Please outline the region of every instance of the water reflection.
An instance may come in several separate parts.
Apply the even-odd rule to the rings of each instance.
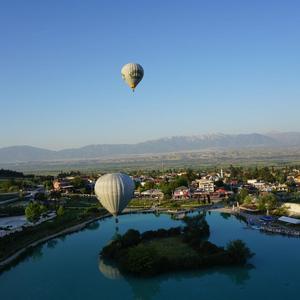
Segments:
[[[58,240],[56,239],[51,239],[53,240],[49,240],[47,243],[47,247],[50,249],[54,249],[58,243]]]
[[[251,278],[250,271],[255,268],[251,264],[241,267],[215,267],[212,269],[207,270],[191,271],[178,272],[160,275],[155,277],[149,278],[142,278],[136,277],[129,275],[122,274],[116,265],[111,262],[107,260],[99,259],[99,271],[108,279],[112,280],[116,280],[122,278],[126,280],[130,286],[134,295],[134,299],[151,299],[160,292],[161,285],[169,280],[174,280],[179,282],[183,281],[187,279],[200,279],[206,276],[212,276],[218,274],[224,275],[228,277],[234,284],[239,286],[243,285]]]
[[[114,262],[108,262],[108,261],[101,258],[100,258],[98,262],[99,271],[108,279],[114,280],[119,279],[123,277],[121,274],[121,273],[115,264],[112,263]]]
[[[298,276],[300,263],[300,259],[298,253],[300,240],[275,236],[268,236],[254,230],[245,230],[244,224],[233,216],[224,218],[217,212],[212,212],[210,216],[207,211],[207,220],[211,228],[211,235],[210,240],[217,245],[225,245],[229,240],[243,239],[256,255],[251,261],[256,265],[257,270],[250,266],[242,268],[227,267],[185,272],[176,272],[165,274],[152,278],[139,278],[122,274],[115,266],[107,266],[107,263],[98,261],[99,250],[108,243],[114,233],[114,227],[113,218],[100,222],[99,230],[88,230],[75,233],[67,237],[63,244],[60,239],[56,238],[57,242],[55,246],[56,241],[44,244],[44,256],[38,261],[33,261],[31,257],[32,251],[26,253],[25,261],[17,267],[0,275],[0,289],[1,299],[40,299],[49,300],[56,299],[58,294],[60,299],[119,299],[121,294],[122,299],[198,299],[238,299],[251,300],[255,298],[269,297],[275,300],[281,300],[283,296],[287,299],[297,299],[299,292]],[[154,230],[178,226],[181,221],[172,221],[169,216],[162,214],[157,218],[152,215],[125,215],[121,217],[122,229],[122,234],[131,228],[141,231]],[[290,255],[282,255],[288,248]],[[18,289],[14,288],[18,281]]]
[[[43,256],[44,252],[43,254],[43,245],[41,244],[39,245],[34,248],[33,247],[33,251],[31,255],[31,256],[34,261],[36,261],[40,260]]]
[[[124,278],[129,284],[132,290],[133,295],[134,295],[133,299],[138,299],[149,300],[154,298],[154,296],[158,295],[160,291],[161,283],[164,281],[159,277],[157,277],[146,280],[142,278],[139,279],[128,276]]]
[[[3,266],[4,267],[0,267],[0,276],[6,272],[12,269],[16,266],[21,262],[29,261],[31,259],[35,261],[38,261],[42,259],[43,257],[43,246],[41,245],[40,245],[33,247],[29,247],[22,253],[16,258],[8,264]]]
[[[97,230],[100,226],[100,222],[96,221],[97,222],[93,222],[89,224],[86,228],[86,229],[91,230]]]
[[[243,267],[234,267],[225,269],[221,271],[216,271],[227,276],[232,280],[232,282],[236,284],[237,285],[243,285],[251,278],[250,273],[251,270],[255,268],[254,266],[249,264]]]
[[[64,242],[66,239],[66,235],[61,235],[57,238],[61,241]]]
[[[224,219],[228,219],[232,216],[230,215],[232,214],[224,212],[220,212],[220,216],[224,218]]]

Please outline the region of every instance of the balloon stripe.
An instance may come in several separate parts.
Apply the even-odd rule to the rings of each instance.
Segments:
[[[98,179],[95,185],[95,193],[98,199],[103,206],[105,208],[114,215],[118,215],[127,205],[131,199],[133,195],[134,189],[134,184],[132,180],[128,175],[119,173],[114,173],[112,174],[107,174],[99,178]]]

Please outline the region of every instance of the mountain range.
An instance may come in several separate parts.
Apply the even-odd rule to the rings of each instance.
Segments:
[[[212,134],[189,136],[177,136],[152,140],[140,143],[132,144],[104,144],[90,145],[78,148],[65,149],[56,151],[29,146],[13,146],[0,148],[0,163],[34,162],[39,161],[76,160],[90,159],[138,155],[181,152],[186,151],[221,150],[231,149],[256,148],[277,148],[300,147],[300,132],[272,132],[274,133],[262,134],[255,133],[247,134]]]

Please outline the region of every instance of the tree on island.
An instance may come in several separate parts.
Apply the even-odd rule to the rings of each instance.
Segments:
[[[158,257],[157,253],[152,247],[148,247],[144,244],[141,243],[133,247],[129,248],[126,255],[120,259],[120,264],[124,270],[130,270],[131,273],[140,274],[145,276],[149,276],[153,275],[157,273],[162,262]]]
[[[249,249],[243,242],[239,240],[230,242],[226,249],[218,246],[206,240],[209,233],[209,226],[205,219],[205,215],[200,214],[195,216],[184,218],[186,226],[167,229],[150,230],[141,234],[136,230],[130,229],[124,235],[120,235],[103,248],[100,254],[102,259],[116,260],[115,261],[122,272],[127,272],[139,276],[153,276],[164,272],[168,272],[176,270],[189,270],[220,266],[243,265],[253,255]]]

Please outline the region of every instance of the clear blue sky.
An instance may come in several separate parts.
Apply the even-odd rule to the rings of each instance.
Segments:
[[[56,149],[102,143],[130,143],[167,136],[222,132],[227,133],[281,131],[300,131],[299,113],[300,105],[300,2],[285,0],[188,1],[178,0],[125,1],[27,0],[0,0],[0,147],[24,144]],[[145,73],[144,79],[133,94],[121,79],[120,69],[126,62],[138,62],[144,67]]]

